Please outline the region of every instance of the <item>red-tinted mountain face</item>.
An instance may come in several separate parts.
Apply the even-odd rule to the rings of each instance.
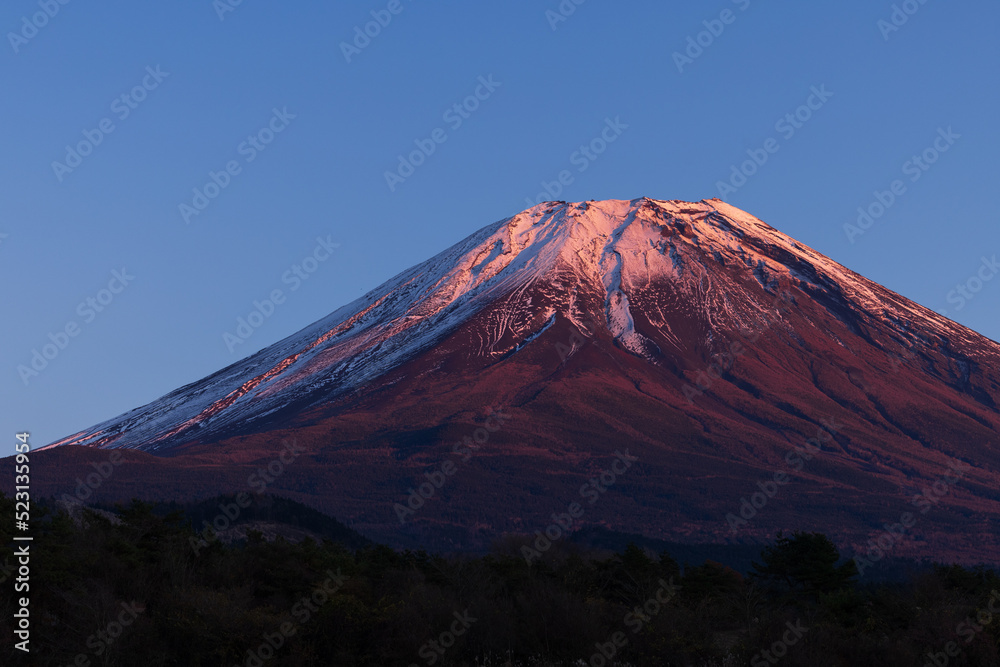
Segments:
[[[97,492],[105,497],[187,498],[247,488],[249,476],[279,457],[282,438],[295,438],[297,452],[267,484],[267,492],[287,495],[331,513],[372,538],[407,546],[423,543],[435,548],[479,548],[502,533],[543,531],[557,520],[568,526],[595,525],[677,541],[733,541],[771,536],[779,529],[823,530],[845,546],[881,539],[883,553],[1000,562],[1000,409],[1000,345],[883,288],[720,200],[690,202],[643,200],[543,204],[491,225],[302,331],[246,359],[136,410],[59,441],[38,457],[49,464],[39,483],[54,493],[72,492],[83,460],[106,460],[108,448],[132,450]]]

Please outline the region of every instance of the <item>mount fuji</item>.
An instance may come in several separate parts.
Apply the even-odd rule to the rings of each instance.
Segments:
[[[576,501],[585,509],[577,524],[683,542],[741,542],[772,536],[776,530],[820,530],[857,549],[889,531],[894,555],[1000,562],[1000,345],[871,281],[716,198],[695,203],[644,199],[544,203],[494,223],[286,339],[151,403],[53,443],[37,456],[47,463],[33,481],[56,495],[73,489],[88,464],[108,459],[106,449],[120,450],[121,463],[96,493],[101,498],[179,499],[245,490],[247,474],[274,459],[290,437],[303,452],[267,489],[329,512],[368,536],[395,545],[476,550],[504,533],[534,534]],[[890,531],[908,511],[914,521]]]

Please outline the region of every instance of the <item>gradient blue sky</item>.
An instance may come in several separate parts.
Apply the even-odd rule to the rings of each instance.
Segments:
[[[553,29],[546,11],[558,11],[559,2],[400,2],[401,11],[348,64],[340,46],[390,3],[266,2],[247,0],[221,18],[212,0],[179,3],[69,2],[26,42],[10,39],[39,8],[38,1],[10,0],[0,10],[2,154],[0,166],[0,270],[5,285],[0,357],[0,433],[30,430],[36,447],[136,407],[281,339],[487,224],[518,212],[565,168],[574,180],[556,200],[655,198],[697,200],[720,195],[716,184],[771,137],[779,149],[727,200],[873,280],[1000,341],[1000,276],[959,309],[946,297],[1000,249],[997,206],[999,4],[982,0],[958,3],[930,0],[886,39],[877,22],[892,18],[892,2],[778,3],[749,0],[682,3],[585,1]],[[286,300],[245,343],[230,352],[222,336],[274,289],[285,289]],[[897,178],[907,190],[866,233],[849,242],[843,227]],[[202,213],[186,224],[177,207],[234,159],[242,169]],[[439,127],[448,137],[413,175],[390,191],[383,174]],[[51,166],[107,117],[115,129],[61,182]],[[80,331],[38,375],[23,383],[17,368],[72,322]],[[341,244],[295,292],[281,277],[315,249],[317,236]],[[297,116],[251,163],[239,144],[268,124],[275,107]],[[961,136],[915,183],[903,171],[905,162],[932,146],[941,127]],[[608,117],[629,126],[582,174],[571,154],[600,135]],[[808,100],[812,85],[834,93],[789,139],[774,124]],[[673,57],[725,9],[730,22],[681,73]],[[442,115],[490,76],[500,84],[457,129]],[[142,83],[148,66],[170,74],[123,118],[113,101]],[[77,305],[96,297],[122,266],[135,279],[93,318]]]

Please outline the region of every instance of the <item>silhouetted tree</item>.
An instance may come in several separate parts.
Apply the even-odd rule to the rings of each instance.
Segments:
[[[779,532],[775,544],[765,548],[762,553],[763,564],[754,562],[752,575],[763,581],[782,584],[789,590],[798,590],[810,593],[828,593],[847,587],[858,573],[853,561],[837,564],[841,559],[837,548],[827,536],[818,532],[809,533],[796,531],[790,536],[784,536]]]

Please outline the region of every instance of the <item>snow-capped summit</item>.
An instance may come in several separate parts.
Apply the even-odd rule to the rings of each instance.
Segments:
[[[701,342],[710,347],[718,332],[751,327],[770,306],[766,294],[789,289],[824,303],[838,318],[868,316],[885,322],[901,349],[922,344],[920,338],[945,337],[952,342],[982,346],[983,338],[861,277],[748,214],[715,198],[697,203],[645,199],[575,202],[546,202],[484,228],[431,259],[404,272],[350,304],[297,333],[198,382],[182,388],[146,406],[54,443],[158,450],[165,446],[208,439],[236,428],[245,430],[287,404],[323,400],[354,392],[444,338],[488,308],[494,311],[462,353],[492,361],[508,354],[558,320],[569,321],[589,337],[597,321],[621,348],[655,362],[659,356],[690,353],[676,329],[697,311],[705,325]]]
[[[950,555],[969,558],[999,544],[988,524],[999,525],[1000,345],[845,268],[739,209],[714,199],[694,203],[645,199],[543,203],[486,227],[280,342],[140,408],[52,444],[52,455],[106,448],[134,449],[152,472],[117,475],[107,486],[122,495],[168,496],[238,489],[241,466],[267,461],[278,439],[293,436],[307,452],[273,488],[349,521],[368,535],[398,544],[482,544],[504,532],[533,532],[562,502],[562,509],[617,448],[639,458],[627,482],[606,495],[588,521],[635,533],[680,540],[733,539],[725,517],[738,510],[757,482],[786,471],[794,481],[740,536],[773,534],[779,528],[818,529],[855,540],[905,511],[912,497],[960,462],[970,470],[939,507],[951,510],[922,519],[910,545],[933,544],[943,558],[956,521],[978,535],[976,545]],[[461,451],[448,499],[401,528],[392,503]],[[807,463],[789,470],[789,452],[818,437],[825,444]],[[214,477],[198,476],[210,460]],[[498,421],[503,427],[489,432],[481,425]]]

